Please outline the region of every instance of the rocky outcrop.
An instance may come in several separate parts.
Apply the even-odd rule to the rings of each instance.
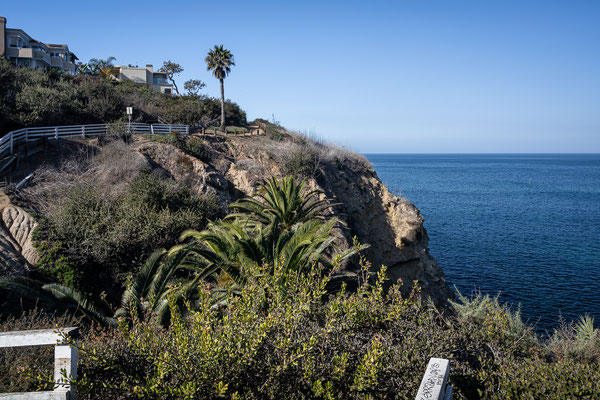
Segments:
[[[428,238],[420,211],[407,200],[391,194],[363,156],[310,141],[290,134],[285,140],[276,140],[265,137],[205,137],[201,139],[204,147],[202,160],[192,156],[173,145],[137,138],[133,145],[144,159],[143,163],[157,175],[175,179],[199,194],[216,194],[224,207],[239,198],[255,194],[261,181],[271,175],[280,177],[290,173],[290,165],[314,172],[307,182],[307,189],[320,189],[333,206],[329,213],[345,223],[335,229],[338,236],[335,244],[341,250],[349,248],[355,239],[370,246],[363,254],[375,270],[385,264],[393,281],[403,280],[403,291],[409,291],[415,281],[422,287],[424,294],[432,298],[437,305],[444,305],[454,294],[448,287],[443,272],[429,253]],[[36,224],[25,211],[12,205],[4,206],[0,228],[0,246],[4,263],[14,269],[20,264],[24,270],[37,262],[37,255],[31,243],[31,234]],[[353,260],[344,264],[339,277],[350,279],[360,266]]]
[[[32,238],[33,231],[37,225],[33,218],[29,214],[19,207],[12,205],[7,205],[1,211],[0,232],[0,259],[9,274],[14,273],[21,273],[25,270],[36,264],[39,259],[39,255],[33,245]]]
[[[333,156],[329,154],[321,155],[315,177],[308,180],[308,189],[319,189],[334,205],[331,214],[347,224],[336,229],[339,237],[335,244],[342,250],[352,246],[354,236],[361,243],[371,246],[362,253],[375,269],[385,264],[393,281],[401,279],[404,283],[403,291],[411,290],[415,281],[420,285],[424,293],[433,299],[436,304],[442,305],[454,295],[446,283],[444,273],[430,254],[428,248],[428,238],[420,211],[411,203],[390,193],[366,160],[361,156],[348,152]],[[265,176],[285,176],[284,160],[294,151],[314,151],[301,144],[279,143],[263,137],[231,137],[225,140],[216,138],[208,141],[210,160],[202,161],[188,155],[173,146],[149,142],[139,143],[139,151],[147,157],[152,165],[176,179],[183,182],[198,193],[216,193],[225,205],[243,196],[254,194]],[[344,265],[348,272],[355,272],[359,265],[355,262]]]

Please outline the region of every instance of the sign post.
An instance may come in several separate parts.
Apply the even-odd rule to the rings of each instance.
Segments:
[[[126,112],[128,116],[128,135],[132,134],[131,133],[131,116],[133,112],[133,108],[131,107],[126,107]]]

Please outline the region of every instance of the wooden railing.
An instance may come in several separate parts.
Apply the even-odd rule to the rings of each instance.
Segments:
[[[189,126],[185,125],[165,124],[126,123],[122,124],[102,124],[80,125],[65,126],[43,127],[25,128],[10,132],[0,139],[0,156],[7,154],[14,154],[15,149],[18,145],[44,138],[49,139],[72,138],[76,137],[87,138],[105,135],[113,128],[132,134],[146,133],[155,134],[166,134],[176,132],[184,134],[189,134]]]
[[[54,380],[56,387],[53,391],[30,392],[24,393],[0,393],[0,400],[8,399],[12,400],[23,399],[73,400],[75,397],[75,388],[68,383],[65,379],[76,379],[77,375],[77,347],[67,342],[71,339],[75,340],[78,336],[78,328],[73,327],[69,328],[63,328],[42,330],[17,331],[0,333],[0,348],[34,346],[55,345],[54,370]]]
[[[415,400],[452,400],[452,386],[447,384],[450,370],[449,361],[448,359],[431,358],[429,362],[424,375],[422,379],[420,387]]]

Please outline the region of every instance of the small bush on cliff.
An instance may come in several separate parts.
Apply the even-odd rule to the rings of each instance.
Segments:
[[[61,279],[62,283],[88,291],[95,291],[110,282],[122,282],[121,274],[134,270],[155,248],[173,245],[181,231],[192,226],[202,228],[207,221],[219,215],[220,208],[215,198],[193,196],[185,189],[172,182],[161,180],[151,175],[144,174],[135,179],[123,194],[115,198],[107,197],[105,193],[88,184],[78,185],[71,188],[60,205],[42,220],[36,237],[41,246],[54,248],[52,259],[42,258],[42,267]]]
[[[110,300],[118,301],[125,274],[136,270],[150,253],[158,247],[169,247],[175,244],[180,233],[187,228],[203,229],[208,221],[218,218],[223,211],[214,196],[197,196],[175,181],[159,178],[152,174],[144,158],[129,146],[121,142],[114,142],[103,148],[96,157],[89,158],[87,154],[67,160],[58,168],[42,168],[36,172],[33,185],[20,193],[34,211],[44,218],[38,218],[41,223],[34,233],[42,257],[40,261],[41,270],[60,282],[83,291],[96,294],[103,290],[108,292]]]

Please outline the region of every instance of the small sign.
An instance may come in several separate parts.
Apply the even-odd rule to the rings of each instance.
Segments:
[[[133,108],[131,107],[126,107],[126,111],[127,115],[132,115],[133,113]]]

